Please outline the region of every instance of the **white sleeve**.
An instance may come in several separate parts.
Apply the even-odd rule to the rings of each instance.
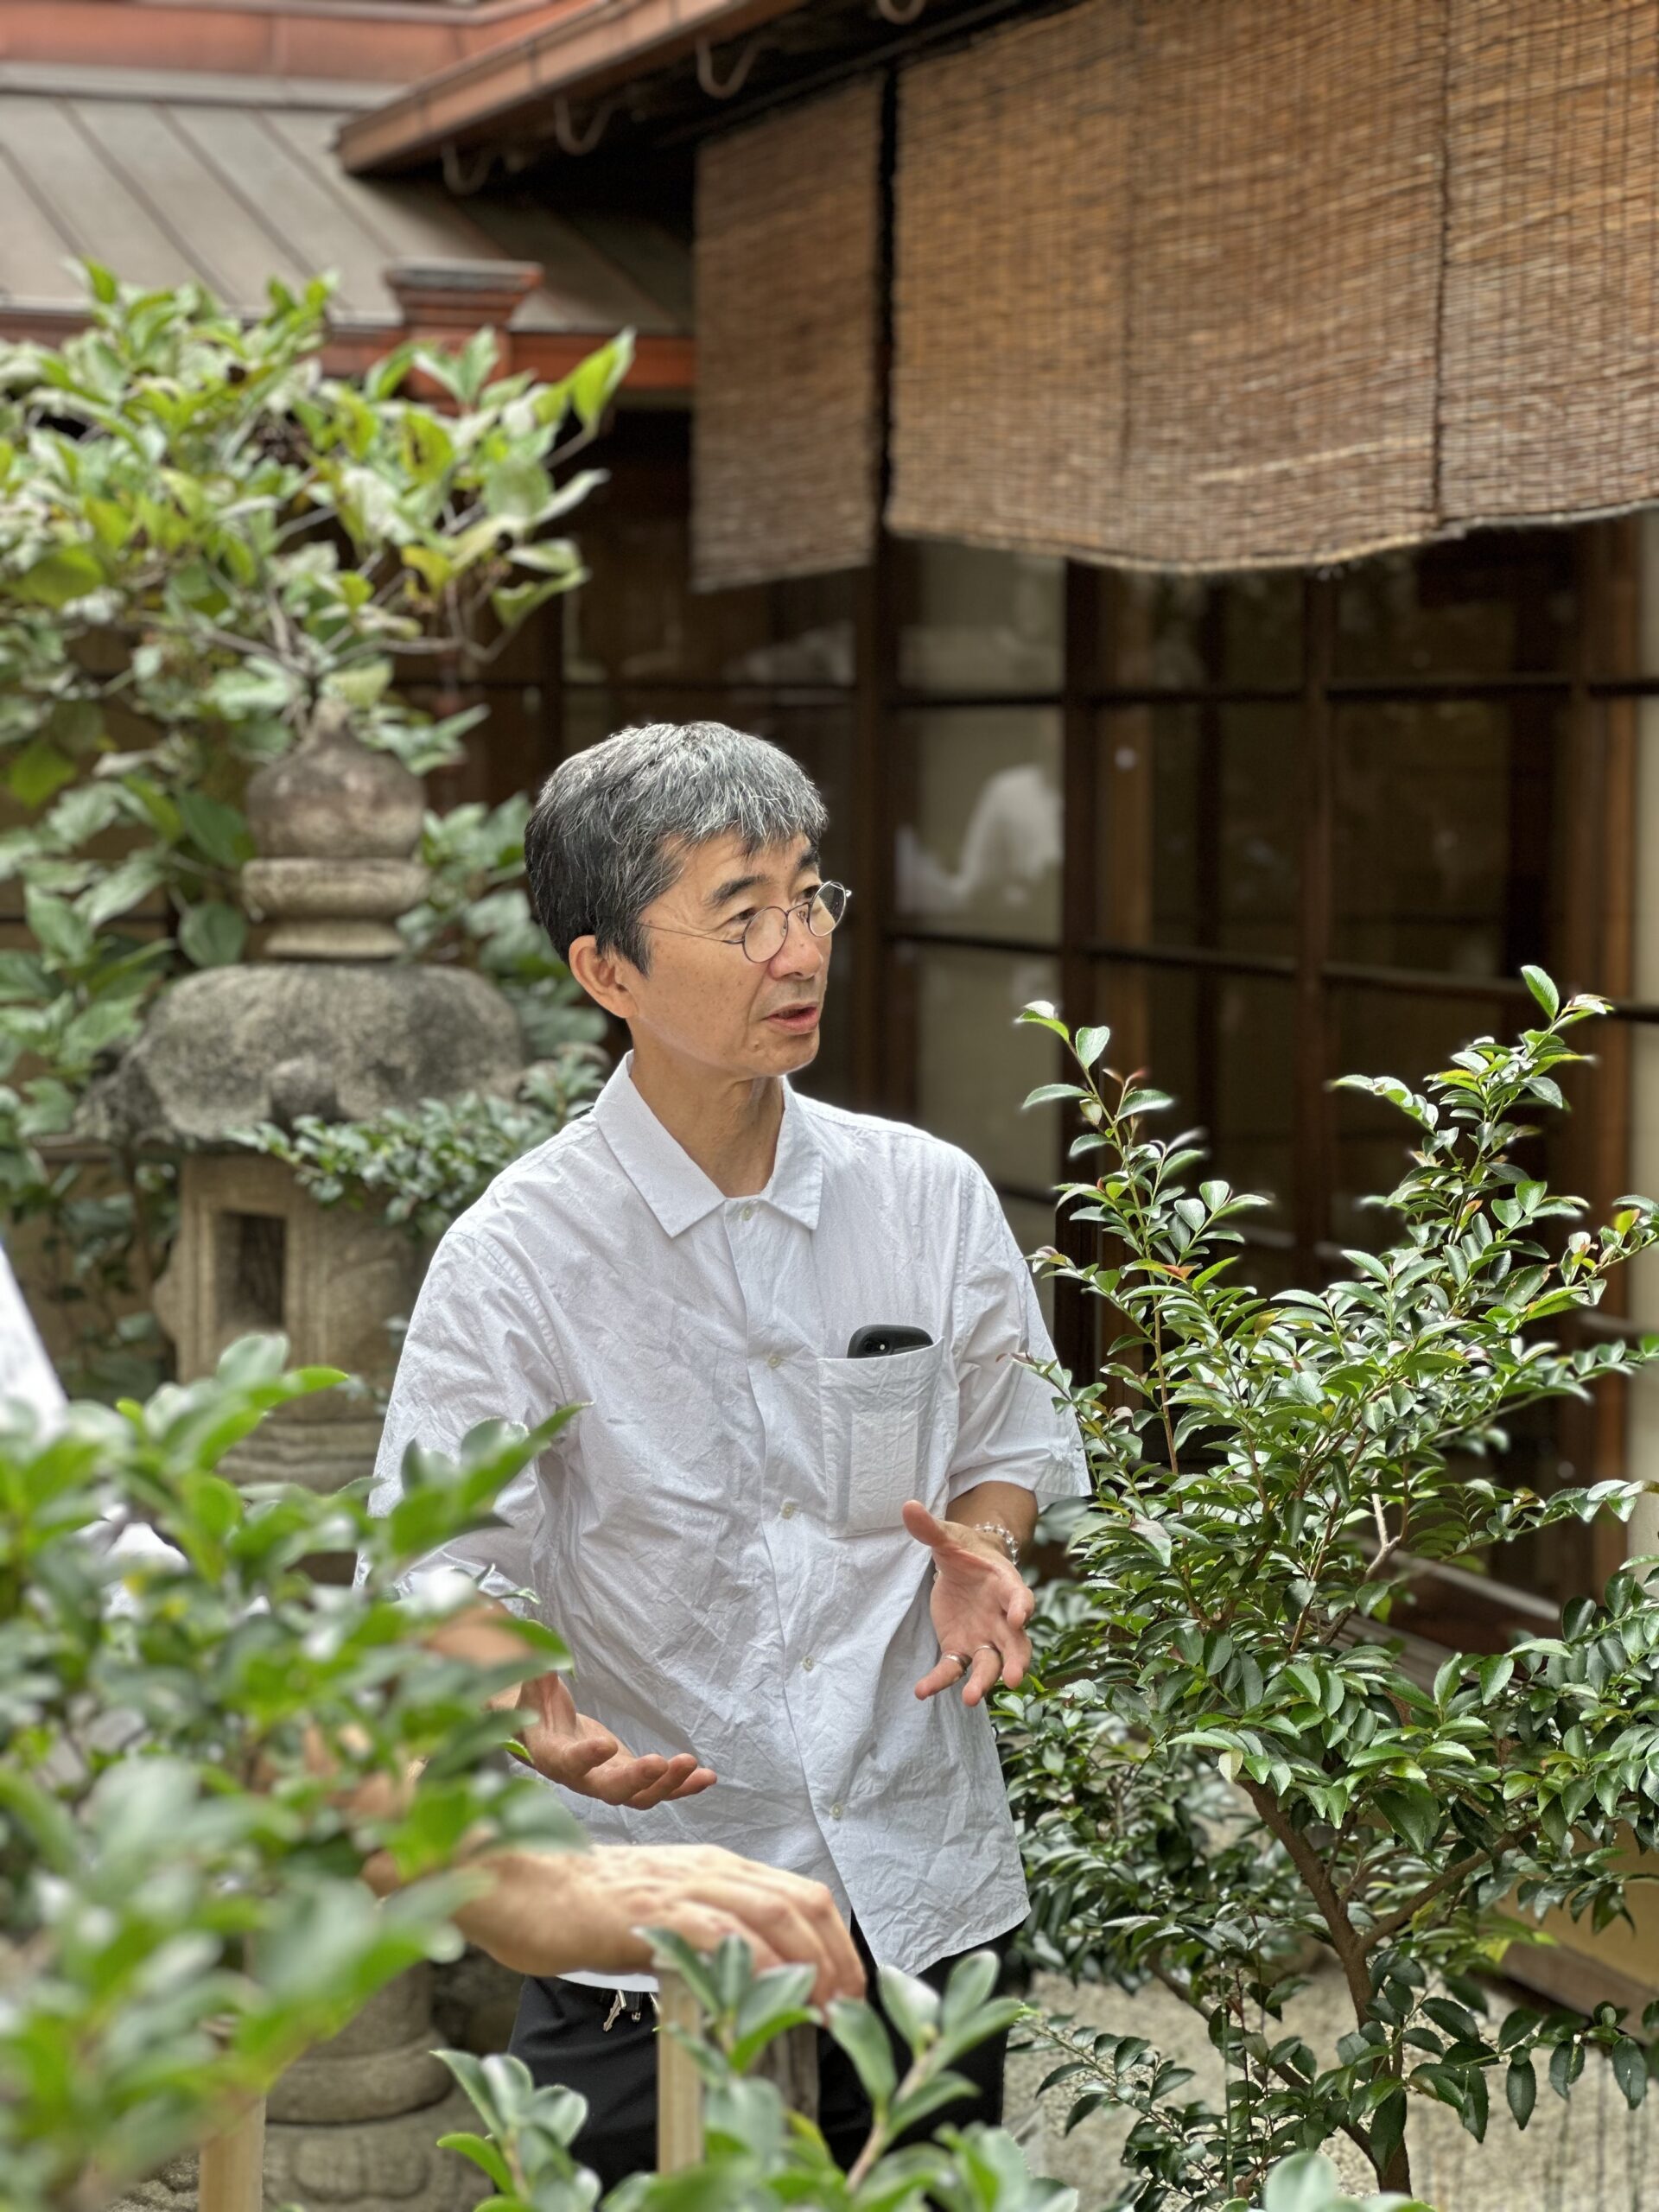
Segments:
[[[402,1463],[410,1444],[452,1452],[472,1428],[488,1420],[507,1420],[531,1427],[568,1402],[550,1353],[549,1319],[533,1288],[510,1257],[478,1233],[464,1229],[448,1233],[435,1255],[414,1309],[391,1390],[369,1501],[371,1512],[385,1516],[402,1496]],[[499,1497],[496,1510],[505,1525],[478,1531],[436,1550],[402,1579],[410,1591],[435,1571],[461,1569],[477,1583],[480,1592],[524,1615],[537,1609],[516,1594],[531,1586],[534,1539],[542,1515],[541,1460],[521,1468]]]
[[[67,1406],[66,1394],[41,1342],[4,1251],[0,1247],[0,1399],[20,1402],[35,1412],[44,1433],[56,1429]],[[131,1516],[123,1502],[116,1502],[81,1533],[92,1551],[125,1561],[164,1561],[177,1567],[185,1564],[181,1554],[168,1544],[145,1522]],[[132,1611],[132,1601],[117,1592],[111,1605],[114,1611]]]
[[[979,1483],[994,1480],[1015,1484],[1044,1499],[1088,1494],[1090,1485],[1079,1431],[1068,1407],[1056,1404],[1055,1386],[1025,1363],[1052,1363],[1056,1357],[1042,1318],[1030,1271],[991,1187],[980,1170],[969,1168],[963,1192],[956,1284],[954,1352],[959,1400],[958,1433],[950,1475],[949,1497],[953,1500]]]
[[[0,1397],[22,1402],[45,1423],[62,1411],[66,1402],[64,1391],[39,1336],[4,1251],[0,1247]]]

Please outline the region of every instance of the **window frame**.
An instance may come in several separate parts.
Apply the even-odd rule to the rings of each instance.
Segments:
[[[1335,945],[1336,719],[1345,703],[1406,704],[1537,696],[1562,709],[1570,762],[1559,784],[1568,813],[1556,842],[1561,872],[1548,963],[1563,986],[1604,990],[1617,1010],[1596,1038],[1599,1067],[1587,1110],[1572,1118],[1562,1149],[1573,1186],[1604,1211],[1628,1184],[1630,1029],[1659,1021],[1659,1006],[1631,999],[1637,701],[1659,694],[1659,677],[1637,673],[1635,637],[1638,542],[1633,519],[1574,528],[1572,656],[1568,668],[1537,676],[1343,677],[1336,668],[1338,575],[1304,575],[1300,683],[1112,686],[1099,677],[1107,573],[1075,563],[1065,563],[1064,682],[1059,691],[1017,696],[915,690],[898,683],[891,549],[884,545],[868,573],[859,659],[864,757],[857,844],[874,918],[856,988],[863,1051],[859,1103],[901,1116],[914,1115],[918,1039],[904,954],[935,944],[968,950],[1052,954],[1059,963],[1062,1012],[1072,1024],[1100,1019],[1101,977],[1111,969],[1189,974],[1201,994],[1227,975],[1282,977],[1294,991],[1290,1231],[1264,1237],[1287,1251],[1297,1281],[1319,1285],[1345,1267],[1331,1232],[1336,1154],[1335,1043],[1338,991],[1441,995],[1490,1003],[1493,1027],[1523,1017],[1531,1002],[1518,976],[1469,977],[1338,958]],[[1294,951],[1285,956],[1116,941],[1096,927],[1102,710],[1143,705],[1192,704],[1203,714],[1245,702],[1296,708],[1299,889]],[[917,708],[1058,707],[1063,729],[1064,841],[1058,938],[1032,942],[919,926],[894,908],[893,855],[899,824],[912,817],[914,766],[899,734]],[[1585,1480],[1621,1474],[1626,1456],[1624,1385],[1610,1383],[1587,1408],[1566,1401],[1558,1427],[1560,1454]],[[1096,1304],[1075,1286],[1058,1285],[1055,1304],[1056,1351],[1072,1371],[1093,1371],[1096,1356]],[[1567,1576],[1580,1587],[1598,1586],[1623,1560],[1624,1530],[1613,1522],[1568,1532]],[[1509,1624],[1530,1624],[1537,1600],[1518,1589],[1507,1605],[1500,1581],[1479,1627],[1500,1643]],[[1566,1338],[1585,1343],[1629,1325],[1610,1307],[1574,1319]],[[1087,1232],[1059,1221],[1056,1240],[1077,1257],[1090,1256]],[[1001,1185],[1003,1198],[1027,1201],[1049,1195],[1027,1185]],[[1057,1181],[1068,1173],[1064,1132],[1052,1165]],[[1453,1596],[1451,1614],[1472,1626],[1468,1603]]]

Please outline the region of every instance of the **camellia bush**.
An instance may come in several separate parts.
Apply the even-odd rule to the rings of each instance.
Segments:
[[[556,384],[498,373],[495,334],[482,330],[454,351],[404,344],[354,381],[324,372],[328,285],[272,286],[267,312],[245,323],[198,286],[146,291],[88,267],[88,327],[59,346],[0,344],[0,787],[12,819],[0,832],[0,874],[27,922],[28,945],[0,950],[0,1205],[28,1236],[32,1287],[81,1323],[73,1379],[107,1392],[149,1386],[160,1349],[143,1304],[172,1236],[174,1179],[167,1161],[87,1154],[73,1132],[86,1085],[137,1033],[149,1002],[178,975],[241,958],[248,936],[236,880],[253,850],[240,800],[248,773],[306,737],[321,708],[348,710],[354,735],[420,771],[454,760],[480,707],[434,720],[404,696],[412,677],[448,690],[477,675],[535,611],[583,577],[568,520],[600,478],[576,461],[595,436],[632,357],[626,332]],[[429,822],[422,855],[434,872],[430,895],[405,924],[412,956],[474,964],[500,981],[525,1024],[531,1054],[555,1057],[593,1031],[564,970],[531,921],[522,885],[523,810],[467,808]]]
[[[1262,1296],[1236,1280],[1239,1218],[1258,1201],[1202,1174],[1195,1141],[1152,1134],[1171,1102],[1139,1075],[1113,1072],[1104,1029],[1069,1032],[1042,1006],[1024,1017],[1067,1039],[1078,1078],[1034,1095],[1065,1100],[1085,1124],[1074,1148],[1093,1178],[1065,1185],[1064,1203],[1101,1238],[1096,1260],[1043,1262],[1105,1303],[1109,1347],[1099,1376],[1070,1387],[1096,1480],[1071,1547],[1077,1580],[1048,1594],[1033,1677],[1001,1700],[1012,1791],[1026,1837],[1038,1956],[1072,1974],[1161,1983],[1201,2015],[1225,2072],[1219,2104],[1141,2038],[1050,2024],[1082,2112],[1108,2102],[1133,2111],[1122,2205],[1214,2207],[1254,2201],[1274,2161],[1345,2136],[1387,2190],[1409,2190],[1412,2113],[1432,2099],[1481,2139],[1496,2108],[1525,2127],[1544,2080],[1564,2097],[1599,2050],[1631,2107],[1645,2095],[1659,2006],[1643,2017],[1489,2007],[1489,1977],[1550,1906],[1606,1929],[1649,1872],[1629,1852],[1659,1845],[1659,1597],[1632,1567],[1566,1607],[1558,1630],[1491,1656],[1449,1653],[1430,1681],[1414,1674],[1389,1626],[1421,1562],[1471,1560],[1516,1536],[1632,1510],[1640,1485],[1611,1481],[1540,1495],[1501,1478],[1505,1421],[1522,1407],[1633,1371],[1659,1348],[1615,1339],[1563,1351],[1550,1324],[1599,1302],[1610,1275],[1659,1236],[1652,1200],[1630,1197],[1597,1227],[1516,1159],[1538,1114],[1559,1109],[1570,1033],[1605,1007],[1527,970],[1540,1020],[1512,1043],[1479,1038],[1419,1089],[1390,1077],[1346,1081],[1399,1109],[1411,1134],[1408,1168],[1384,1204],[1399,1226],[1388,1249],[1348,1253],[1349,1273],[1326,1288]],[[1333,2052],[1316,2052],[1282,2018],[1317,1953],[1340,1971],[1352,2022]]]
[[[404,1502],[378,1521],[358,1500],[288,1487],[240,1491],[216,1471],[225,1453],[271,1409],[343,1380],[330,1370],[284,1371],[282,1340],[250,1338],[230,1348],[214,1376],[116,1408],[79,1404],[49,1427],[0,1400],[0,2202],[7,2212],[90,2212],[209,2133],[407,1965],[460,1948],[449,1916],[480,1881],[454,1865],[464,1840],[565,1848],[584,1840],[551,1791],[495,1752],[512,1731],[512,1714],[481,1710],[485,1694],[569,1661],[561,1640],[535,1623],[515,1623],[523,1661],[486,1672],[430,1649],[429,1632],[475,1599],[463,1577],[452,1598],[400,1599],[394,1580],[436,1544],[486,1521],[496,1495],[565,1418],[533,1433],[498,1424],[474,1432],[454,1459],[414,1451]],[[319,1584],[302,1568],[307,1556],[354,1546],[365,1563],[358,1589]],[[378,1904],[360,1871],[378,1852],[391,1853],[405,1886]]]
[[[809,2204],[833,2212],[920,2211],[928,2198],[957,2212],[1074,2212],[1075,2191],[1030,2174],[1020,2146],[1001,2128],[943,2126],[935,2139],[894,2149],[895,2140],[970,2088],[951,2061],[1012,2024],[1022,2005],[995,1994],[1000,1962],[988,1952],[961,1962],[943,1997],[925,1983],[882,1968],[881,1994],[911,2050],[912,2063],[901,2079],[887,2030],[868,2003],[842,1999],[830,2005],[823,2024],[857,2069],[874,2107],[871,2136],[849,2174],[840,2172],[815,2124],[787,2110],[777,2086],[749,2071],[771,2043],[789,2029],[820,2018],[806,2003],[813,1970],[795,1966],[755,1974],[746,1946],[729,1937],[707,1959],[671,1934],[657,1934],[658,1963],[679,1972],[699,2003],[704,2019],[698,2037],[670,2029],[690,2050],[704,2088],[704,2159],[673,2175],[632,2175],[605,2199],[608,2212],[670,2212],[671,2208]],[[586,2113],[585,2100],[558,2085],[537,2089],[524,2064],[511,2056],[479,2059],[452,2052],[444,2056],[477,2109],[486,2133],[442,2139],[473,2159],[497,2185],[490,2212],[588,2212],[598,2186],[569,2150]]]
[[[969,2088],[952,2062],[1024,2014],[1021,2004],[995,1994],[999,1961],[989,1952],[960,1961],[944,1992],[889,1967],[879,1969],[881,1999],[909,2053],[902,2072],[882,2020],[866,2001],[836,2000],[822,2017],[806,2005],[811,1970],[791,1967],[755,1974],[745,1947],[732,1938],[705,1959],[669,1932],[658,1933],[658,1964],[679,1972],[697,2000],[702,2018],[699,2034],[670,2030],[690,2050],[703,2084],[704,2154],[698,2164],[673,2174],[633,2174],[605,2198],[606,2212],[754,2212],[754,2208],[810,2205],[830,2212],[1074,2212],[1077,2191],[1031,2173],[1019,2143],[1001,2126],[941,2125],[928,2140],[902,2140]],[[590,2212],[598,2185],[570,2151],[587,2113],[584,2099],[557,2084],[537,2088],[523,2063],[511,2056],[477,2057],[442,2053],[478,2111],[485,2131],[441,2139],[474,2160],[497,2188],[480,2212]],[[752,2072],[766,2049],[791,2026],[817,2020],[853,2063],[872,2105],[871,2133],[849,2171],[840,2171],[815,2124],[786,2108],[776,2086]],[[1263,2212],[1429,2212],[1396,2195],[1358,2202],[1343,2193],[1331,2164],[1314,2153],[1283,2160],[1266,2179]]]

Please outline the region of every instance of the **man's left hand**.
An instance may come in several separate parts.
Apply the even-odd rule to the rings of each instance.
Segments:
[[[1000,1679],[1012,1688],[1020,1685],[1030,1661],[1030,1644],[1025,1630],[1035,1602],[1019,1572],[992,1537],[958,1523],[937,1518],[918,1502],[911,1500],[901,1510],[907,1532],[932,1552],[935,1573],[930,1611],[943,1655],[938,1663],[914,1686],[917,1698],[925,1700],[960,1684],[963,1704],[977,1707]]]

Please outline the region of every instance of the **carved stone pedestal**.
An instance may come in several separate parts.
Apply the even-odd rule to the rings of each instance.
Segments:
[[[439,2135],[476,2126],[474,2110],[432,2050],[438,2040],[430,2016],[430,1969],[417,1967],[378,1993],[340,2035],[312,2050],[274,2087],[268,2100],[264,2198],[270,2207],[298,2202],[312,2212],[334,2205],[365,2212],[468,2212],[489,2192],[488,2180],[467,2161],[435,2147]]]

